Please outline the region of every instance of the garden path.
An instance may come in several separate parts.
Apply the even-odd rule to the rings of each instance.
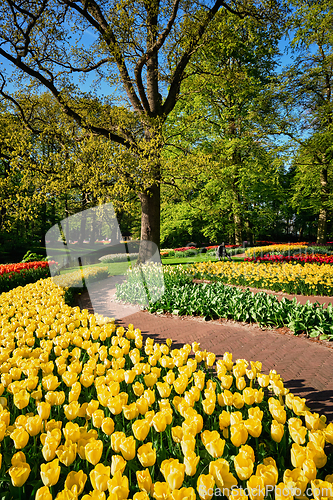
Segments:
[[[146,311],[140,311],[137,307],[118,304],[114,299],[116,282],[121,282],[125,277],[118,277],[110,278],[90,289],[90,298],[87,292],[83,293],[78,299],[79,306],[109,317],[115,317],[119,325],[126,326],[131,323],[137,328],[141,329],[143,335],[151,337],[159,342],[163,342],[168,338],[173,339],[173,346],[178,348],[185,343],[199,342],[202,348],[215,353],[218,358],[222,357],[225,351],[232,352],[234,359],[240,358],[262,362],[263,372],[268,373],[270,369],[275,369],[283,378],[286,386],[296,395],[306,398],[308,406],[314,411],[325,414],[329,421],[333,421],[333,342],[317,342],[301,336],[294,336],[287,328],[273,329],[261,328],[257,325],[252,325],[225,320],[205,321],[201,318],[179,317],[151,314]],[[304,299],[315,301],[311,296]]]

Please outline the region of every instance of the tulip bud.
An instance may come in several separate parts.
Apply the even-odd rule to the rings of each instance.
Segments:
[[[56,484],[58,482],[61,470],[61,468],[59,465],[59,459],[54,459],[53,461],[46,464],[42,464],[40,467],[40,472],[41,478],[45,486],[52,486]]]

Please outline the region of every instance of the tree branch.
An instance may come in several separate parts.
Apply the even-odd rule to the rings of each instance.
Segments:
[[[52,81],[50,81],[39,72],[26,65],[25,63],[9,54],[0,47],[0,54],[20,69],[40,82],[52,93],[58,102],[63,108],[66,114],[75,120],[80,126],[88,128],[94,132],[128,148],[135,146],[136,148],[136,143],[133,137],[127,132],[123,130],[125,138],[113,132],[116,128],[116,126],[113,130],[100,127],[86,123],[85,119],[78,113],[74,109],[70,107],[62,95],[62,92],[57,89]]]

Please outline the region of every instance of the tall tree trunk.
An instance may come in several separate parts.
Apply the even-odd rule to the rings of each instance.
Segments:
[[[234,218],[235,238],[235,244],[237,245],[241,245],[242,243],[242,223],[240,214],[238,210],[236,208],[234,211]]]
[[[322,244],[326,243],[327,233],[327,229],[328,209],[327,211],[328,189],[327,168],[325,165],[320,172],[321,196],[321,207],[319,212],[318,221],[317,239],[316,244]]]
[[[139,198],[141,203],[141,238],[138,262],[143,263],[151,257],[155,253],[153,249],[160,248],[160,184],[155,184],[144,192],[139,194]],[[152,245],[153,242],[156,245]]]

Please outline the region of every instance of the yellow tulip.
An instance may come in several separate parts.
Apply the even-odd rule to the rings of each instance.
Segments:
[[[104,419],[104,411],[101,409],[97,410],[92,414],[92,422],[94,426],[94,427],[99,428],[101,427]]]
[[[45,402],[40,402],[36,404],[38,415],[43,419],[41,420],[46,420],[49,418],[51,409],[51,405],[49,403]]]
[[[86,460],[90,462],[91,464],[95,466],[100,460],[102,455],[103,449],[103,442],[99,440],[93,440],[89,442],[88,442],[85,447],[85,456]]]
[[[288,427],[289,433],[294,442],[300,445],[304,444],[306,439],[307,431],[306,427],[303,426],[301,420],[297,418],[290,418],[288,422]]]
[[[237,485],[237,481],[235,477],[229,472],[229,463],[224,459],[220,459],[210,462],[209,467],[209,472],[214,478],[216,485],[222,492],[224,496],[230,496],[231,488]]]
[[[319,430],[308,430],[308,440],[314,443],[321,448],[324,449],[326,441],[324,432],[325,431],[317,429]]]
[[[30,400],[30,396],[29,392],[24,389],[23,389],[18,392],[14,394],[14,396],[13,400],[14,404],[18,409],[22,409],[28,406]]]
[[[325,429],[323,431],[325,438],[328,443],[333,444],[333,423],[329,423]]]
[[[243,391],[246,387],[246,381],[244,377],[238,377],[240,378],[236,378],[236,386],[239,391]]]
[[[251,500],[263,500],[265,496],[265,485],[263,479],[259,476],[252,475],[248,480],[247,483],[247,487],[249,491],[249,495]]]
[[[229,497],[229,500],[248,500],[248,497],[245,492],[246,491],[241,488],[237,489],[233,489]]]
[[[303,462],[304,462],[307,457],[306,452],[306,448],[301,446],[296,443],[293,443],[293,444],[290,451],[291,455],[291,461],[292,465],[296,468],[298,467],[302,467]]]
[[[27,419],[25,427],[28,432],[30,436],[35,436],[40,433],[42,424],[42,418],[38,415],[37,415],[33,417],[30,417]]]
[[[128,461],[133,459],[135,457],[136,453],[136,442],[133,436],[129,436],[122,441],[119,446],[121,452],[124,458],[124,459]]]
[[[69,440],[73,442],[77,442],[80,438],[81,437],[79,425],[76,423],[71,422],[67,422],[63,430],[63,433],[66,440]]]
[[[155,482],[153,486],[153,497],[157,500],[165,500],[170,498],[171,491],[167,483],[165,482]]]
[[[328,482],[317,479],[311,481],[311,486],[313,497],[317,500],[321,500],[325,498],[332,498],[333,496],[333,492],[332,483]]]
[[[164,432],[166,428],[167,424],[166,418],[163,412],[157,412],[152,420],[152,424],[157,432]]]
[[[283,424],[282,424],[277,421],[273,419],[272,421],[271,428],[271,436],[274,441],[278,443],[280,443],[284,434],[284,428]]]
[[[312,459],[307,459],[303,462],[302,467],[303,473],[309,481],[316,479],[317,471],[316,465]]]
[[[278,471],[276,467],[272,464],[258,464],[256,472],[256,476],[258,476],[262,478],[264,482],[265,487],[269,486],[273,487],[277,484],[278,478]]]
[[[304,494],[306,487],[308,483],[308,479],[304,474],[302,469],[298,468],[292,470],[286,469],[283,474],[283,481],[290,489],[295,488],[297,488],[298,492],[297,496],[301,496]]]
[[[150,469],[143,469],[145,470],[138,471],[136,472],[137,482],[140,490],[142,490],[146,492],[147,493],[151,493],[153,489],[152,480],[149,470]]]
[[[236,457],[235,455],[234,462],[235,470],[239,479],[244,480],[248,479],[252,474],[253,472],[253,467],[254,465],[252,460],[244,453],[240,452]]]
[[[210,500],[213,496],[215,483],[214,478],[211,474],[207,474],[207,475],[202,474],[198,477],[197,484],[197,489],[199,496],[201,500]]]
[[[156,450],[152,447],[152,443],[151,442],[141,446],[137,451],[137,455],[140,462],[143,467],[149,467],[155,464],[156,460]]]
[[[29,464],[25,462],[20,462],[15,465],[12,465],[8,471],[11,478],[11,479],[13,486],[17,487],[21,487],[27,480],[29,476],[31,469]]]
[[[35,500],[52,500],[52,495],[50,491],[48,486],[43,486],[36,491]]]
[[[197,468],[200,458],[200,456],[197,456],[194,451],[190,451],[184,456],[185,474],[189,476],[193,476],[196,474]]]
[[[46,461],[50,461],[54,459],[56,455],[56,451],[58,446],[58,440],[55,438],[50,438],[46,439],[42,449],[42,454],[44,458]]]
[[[171,500],[196,500],[195,490],[191,487],[188,488],[184,487],[179,490],[174,490],[171,495]]]
[[[50,374],[42,378],[42,383],[44,390],[49,391],[55,391],[56,389],[60,384],[60,383],[57,376]]]
[[[132,430],[134,435],[137,440],[143,441],[145,440],[149,432],[150,428],[150,424],[146,419],[142,419],[140,420],[136,420],[132,425]]]
[[[11,439],[13,439],[15,448],[20,449],[24,448],[27,444],[29,440],[29,433],[22,428],[16,428],[10,435]]]
[[[149,405],[147,399],[143,396],[136,400],[136,405],[141,415],[145,415],[147,413]]]
[[[306,452],[307,458],[312,458],[315,463],[317,468],[321,468],[325,466],[327,461],[327,457],[324,451],[321,447],[310,441],[310,442],[307,443]]]
[[[73,471],[68,474],[66,479],[65,482],[65,486],[68,490],[72,490],[74,486],[77,492],[77,495],[81,494],[84,488],[85,484],[87,480],[87,475],[81,470],[77,472]]]
[[[129,490],[129,484],[128,479],[126,476],[122,476],[121,472],[117,471],[113,477],[113,478],[108,481],[108,489],[111,497],[113,498],[117,498],[117,500],[121,500],[126,499],[128,498]]]
[[[142,383],[138,382],[136,382],[136,383],[132,385],[132,389],[134,393],[137,397],[139,397],[143,394],[144,390],[144,387]]]
[[[251,418],[243,422],[248,433],[249,434],[253,437],[257,438],[261,435],[262,429],[262,425],[261,420],[260,420],[256,418]]]
[[[230,434],[231,432],[230,438],[234,446],[239,447],[244,444],[245,444],[248,438],[248,432],[246,429],[244,422],[239,422],[230,426]]]
[[[72,441],[68,440],[69,441],[66,440],[64,445],[59,446],[57,450],[56,449],[56,454],[58,457],[61,463],[62,463],[68,467],[69,466],[73,463],[76,457],[77,451],[77,443],[72,443]]]
[[[194,373],[193,372],[194,381],[195,385],[200,391],[203,390],[205,383],[205,373],[202,371],[200,370]]]
[[[108,437],[109,435],[110,437],[114,430],[114,422],[111,417],[104,417],[102,423],[101,428],[102,426],[102,430]]]
[[[80,404],[77,402],[79,401],[73,401],[67,405],[65,405],[63,406],[65,415],[68,420],[72,420],[76,418],[78,415],[80,407]]]
[[[127,463],[125,459],[120,455],[113,455],[111,461],[111,472],[112,476],[114,476],[116,472],[120,471],[122,475],[124,471]]]
[[[111,446],[114,452],[119,453],[120,453],[120,445],[126,438],[126,437],[125,433],[119,431],[111,434]]]
[[[183,437],[183,431],[182,427],[178,426],[171,428],[171,432],[172,438],[174,442],[179,443],[182,441]]]
[[[90,473],[89,475],[90,477],[91,483],[94,489],[99,491],[102,492],[106,491],[108,488],[108,482],[110,479],[110,468],[109,466],[105,466],[99,462]]]
[[[306,427],[311,430],[318,430],[320,426],[320,417],[318,413],[312,413],[309,411],[305,411],[305,419]]]
[[[184,479],[185,471],[185,465],[180,463],[178,459],[170,459],[163,461],[160,468],[163,475],[171,491],[181,488]]]
[[[41,464],[40,469],[40,473],[42,481],[45,486],[52,486],[56,484],[58,482],[61,470],[61,468],[59,465],[59,459],[54,459],[53,461],[46,464]]]
[[[287,485],[282,482],[278,484],[277,484],[275,488],[275,500],[294,500],[294,496],[292,495],[292,491]]]
[[[131,420],[137,417],[139,413],[139,410],[135,402],[131,403],[133,404],[128,405],[124,405],[122,409],[124,416],[127,420]]]

